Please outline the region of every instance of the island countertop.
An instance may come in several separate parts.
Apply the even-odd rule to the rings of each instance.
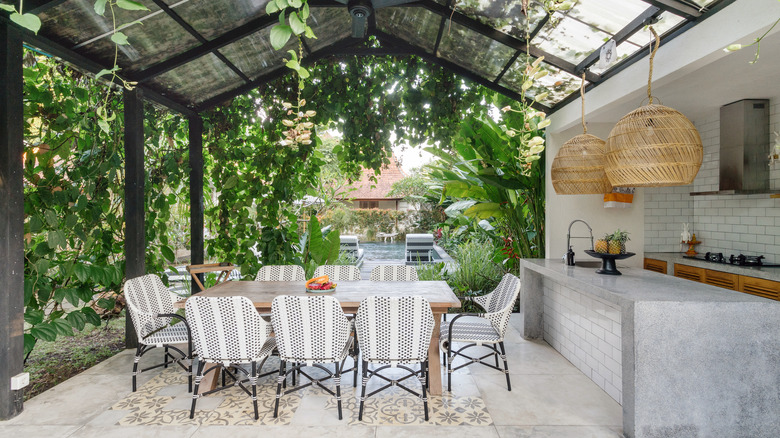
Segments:
[[[659,302],[663,301],[680,302],[759,302],[772,303],[768,299],[724,289],[702,283],[694,282],[638,268],[624,267],[619,268],[622,275],[617,276],[597,274],[593,268],[578,266],[567,266],[556,259],[523,259],[521,264],[525,269],[529,269],[554,279],[568,287],[583,291],[618,305],[640,302]]]

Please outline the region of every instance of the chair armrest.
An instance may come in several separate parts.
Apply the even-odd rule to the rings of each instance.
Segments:
[[[464,301],[466,301],[470,302],[483,309],[484,310],[485,310],[483,306],[477,301],[476,300],[477,297],[473,296],[464,296]]]
[[[173,313],[171,314],[158,314],[157,317],[168,317],[177,319],[181,320],[184,324],[187,331],[188,338],[188,342],[189,356],[192,357],[192,335],[190,327],[185,317],[178,314]]]
[[[452,333],[453,327],[458,319],[466,316],[479,317],[484,317],[484,314],[478,313],[461,313],[456,316],[451,320],[449,325],[448,332],[447,340],[452,339]],[[448,354],[451,348],[451,342],[448,342]]]

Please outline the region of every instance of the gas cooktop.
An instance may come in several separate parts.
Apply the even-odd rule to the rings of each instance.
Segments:
[[[742,254],[736,255],[731,254],[728,258],[723,255],[723,253],[708,252],[703,256],[700,255],[696,256],[682,256],[685,258],[700,260],[714,263],[727,264],[738,266],[751,267],[780,267],[780,264],[767,264],[762,261],[766,258],[762,255],[758,256],[747,256]]]

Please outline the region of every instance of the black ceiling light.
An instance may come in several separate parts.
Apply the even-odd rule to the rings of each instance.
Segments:
[[[336,0],[342,3],[347,4],[349,12],[352,17],[352,36],[355,38],[365,38],[368,28],[368,17],[377,9],[411,3],[417,0]]]

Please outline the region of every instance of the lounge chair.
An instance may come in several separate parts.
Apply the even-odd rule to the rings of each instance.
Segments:
[[[425,262],[429,262],[433,261],[434,242],[434,238],[432,234],[406,234],[405,258],[407,263]]]
[[[357,236],[351,235],[340,236],[340,251],[349,255],[355,260],[355,266],[361,266],[363,261],[364,250],[359,248],[359,241]]]

